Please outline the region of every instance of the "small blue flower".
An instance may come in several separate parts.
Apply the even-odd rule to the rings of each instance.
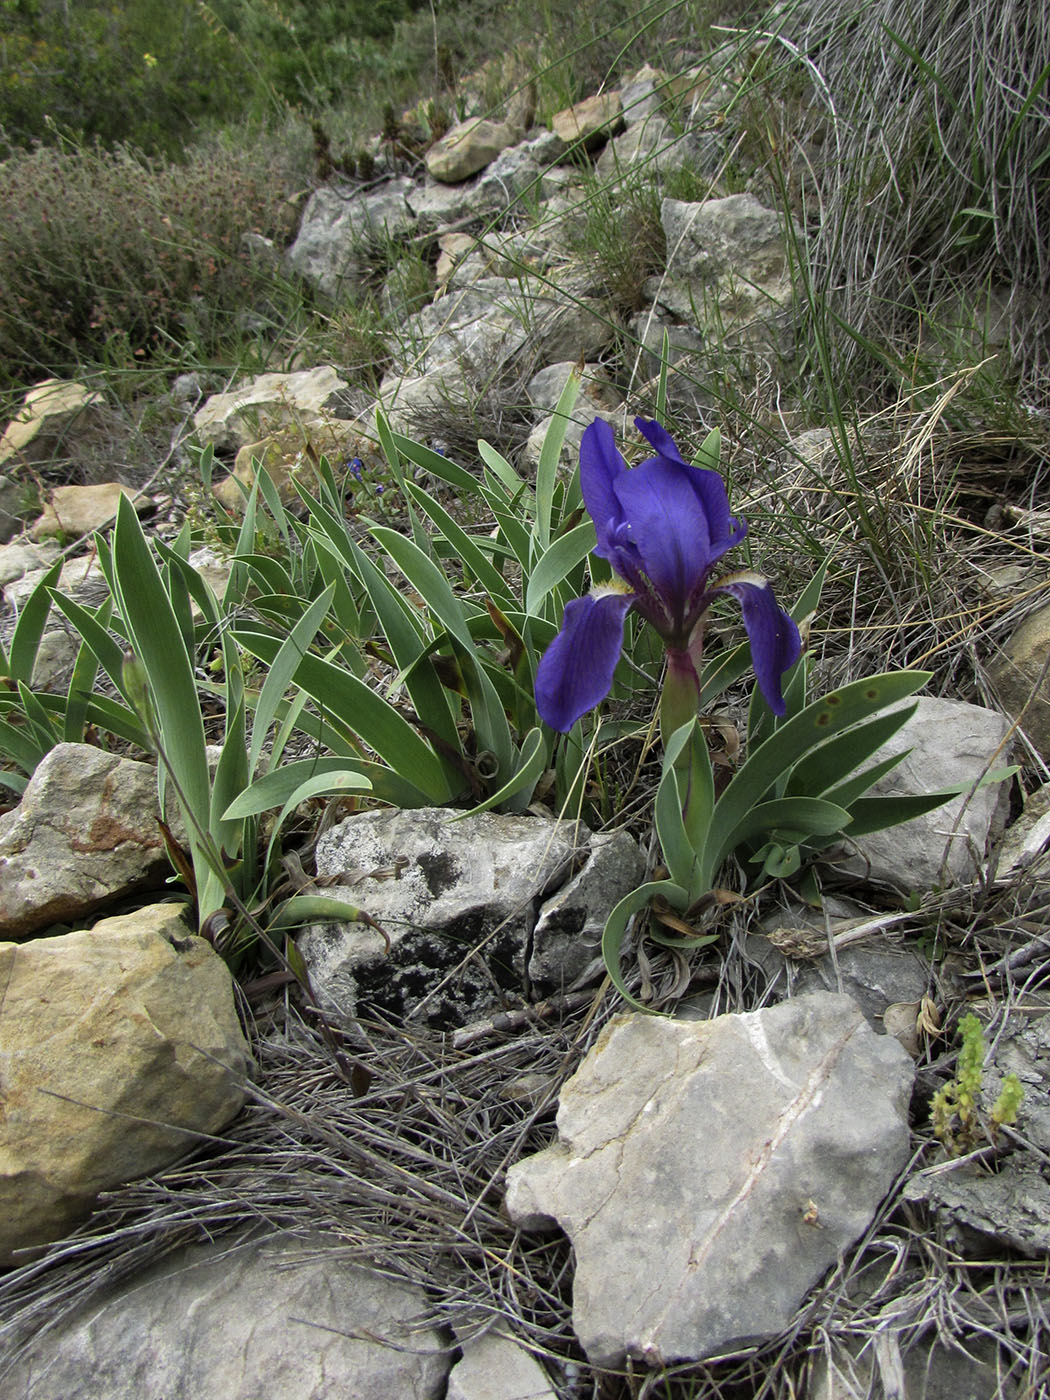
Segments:
[[[561,629],[539,663],[535,689],[538,712],[552,728],[564,732],[608,694],[622,647],[625,616],[633,607],[657,629],[679,669],[686,664],[698,675],[706,614],[716,594],[731,594],[740,603],[759,688],[776,715],[786,712],[780,684],[782,674],[799,658],[801,644],[796,624],[777,604],[767,579],[747,570],[710,581],[710,573],[722,555],[746,538],[747,524],[731,515],[724,482],[717,472],[687,465],[668,433],[659,424],[638,418],[635,424],[657,454],[631,470],[616,448],[612,428],[599,418],[585,431],[580,447],[581,489],[598,534],[595,553],[609,561],[619,579],[567,604]]]
[[[356,481],[361,482],[363,469],[363,463],[360,458],[355,457],[347,462],[347,468]]]

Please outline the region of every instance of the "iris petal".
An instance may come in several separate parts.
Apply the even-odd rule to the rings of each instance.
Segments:
[[[781,679],[784,672],[792,666],[801,654],[801,642],[796,623],[777,605],[771,586],[758,575],[732,577],[718,584],[710,592],[727,592],[739,602],[750,644],[753,668],[760,689],[771,709],[779,716],[784,715],[786,708],[781,689]]]
[[[616,447],[614,434],[610,425],[602,419],[596,419],[583,432],[580,448],[580,482],[586,508],[595,524],[598,542],[595,553],[614,562],[611,540],[612,531],[622,522],[622,511],[613,489],[614,483],[627,469],[626,463]]]
[[[611,688],[614,673],[622,648],[625,615],[635,600],[633,594],[616,592],[600,595],[589,595],[567,603],[561,629],[540,660],[535,679],[535,697],[539,715],[553,729],[566,733],[580,717],[603,700]]]
[[[710,546],[708,561],[711,565],[723,554],[742,540],[747,532],[746,523],[731,516],[724,479],[714,470],[690,466],[686,463],[669,434],[657,423],[636,417],[635,422],[638,429],[665,461],[677,464],[697,497],[707,521]]]
[[[689,598],[710,568],[710,542],[707,517],[684,469],[677,464],[659,457],[645,462],[622,475],[615,483],[615,490],[630,528],[630,537],[639,554],[642,566],[664,603],[670,618],[680,623]]]
[[[687,466],[671,436],[658,422],[637,417],[634,421],[637,429],[643,435],[658,454],[683,466]]]

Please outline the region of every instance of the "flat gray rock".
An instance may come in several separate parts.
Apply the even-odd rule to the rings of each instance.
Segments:
[[[230,970],[206,941],[191,934],[178,905],[160,904],[97,923],[92,929],[0,946],[0,1268],[29,1261],[20,1253],[59,1238],[91,1211],[98,1193],[164,1168],[228,1124],[241,1107],[250,1059],[236,1009]]]
[[[575,1331],[593,1364],[618,1367],[629,1356],[653,1365],[700,1358],[777,1334],[789,1325],[807,1293],[871,1222],[878,1205],[909,1158],[908,1106],[913,1073],[910,1057],[893,1038],[875,1036],[851,998],[818,992],[763,1011],[687,1023],[634,1014],[615,1017],[561,1095],[556,1144],[509,1170],[506,1204],[512,1219],[526,1229],[561,1224],[576,1251],[573,1314]]]
[[[433,1327],[415,1324],[427,1305],[420,1291],[341,1261],[334,1241],[274,1237],[235,1246],[225,1241],[183,1250],[42,1339],[6,1375],[0,1362],[0,1391],[19,1400],[276,1400],[331,1400],[338,1395],[363,1400],[433,1400],[444,1395],[449,1362],[443,1340]]]
[[[304,211],[298,234],[285,256],[288,269],[333,297],[353,291],[368,275],[368,247],[378,241],[392,240],[406,235],[414,226],[415,218],[406,198],[414,183],[406,177],[398,177],[371,191],[360,191],[334,186],[323,186],[313,192]]]
[[[911,893],[973,880],[982,867],[990,838],[997,834],[1006,783],[992,783],[953,799],[930,813],[894,827],[859,838],[855,846],[859,854],[836,865],[851,875]],[[909,750],[903,761],[871,789],[871,795],[929,793],[958,784],[975,785],[990,769],[1007,767],[1010,751],[1001,748],[1010,724],[999,712],[962,702],[920,696],[915,713],[890,741],[878,750],[872,761]]]
[[[537,1360],[510,1338],[492,1332],[462,1344],[463,1356],[454,1366],[449,1377],[446,1400],[557,1400],[545,1373]]]
[[[1050,1188],[1037,1159],[1027,1160],[1022,1154],[1006,1158],[995,1172],[970,1164],[914,1175],[904,1187],[904,1199],[924,1204],[941,1220],[951,1242],[965,1253],[986,1257],[989,1239],[1036,1259],[1050,1253]],[[981,1237],[973,1249],[973,1234]]]
[[[524,995],[529,944],[541,901],[569,877],[576,863],[586,860],[591,833],[572,824],[523,815],[485,813],[460,820],[449,809],[431,808],[403,811],[369,811],[347,819],[318,840],[316,862],[319,876],[341,875],[352,882],[343,893],[376,919],[391,938],[389,953],[380,934],[363,925],[327,924],[308,929],[299,940],[315,993],[337,1013],[352,1015],[371,1006],[397,1018],[414,1013],[438,1027],[458,1024],[498,1004],[504,991]]]

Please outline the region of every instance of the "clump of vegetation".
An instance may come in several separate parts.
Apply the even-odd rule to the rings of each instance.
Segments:
[[[862,5],[846,23],[838,0],[803,0],[783,11],[777,28],[791,43],[770,45],[784,56],[780,81],[798,85],[800,69],[787,53],[803,53],[812,79],[804,140],[812,140],[813,166],[821,192],[819,222],[812,227],[812,261],[819,299],[852,333],[840,337],[841,376],[870,370],[872,345],[886,347],[887,359],[914,355],[921,339],[924,353],[961,323],[973,326],[968,350],[974,361],[1000,347],[1014,364],[1023,391],[1045,396],[1050,379],[1050,344],[1043,293],[1050,277],[1050,179],[1047,174],[1050,125],[1050,12],[1021,0],[952,7],[950,22],[940,0],[914,0],[905,7],[878,2]]]
[[[4,162],[4,218],[0,226],[0,366],[9,385],[74,367],[81,358],[104,358],[116,343],[132,354],[146,355],[162,344],[194,342],[198,354],[214,353],[244,310],[268,306],[279,293],[273,274],[253,261],[242,239],[249,230],[283,243],[291,230],[293,214],[287,199],[294,187],[292,164],[276,145],[262,141],[242,145],[216,141],[200,147],[185,165],[175,166],[122,147],[110,152],[96,147],[39,147]]]
[[[644,284],[648,277],[662,270],[666,256],[666,239],[660,217],[661,193],[659,185],[652,176],[644,174],[615,181],[594,179],[588,183],[584,204],[585,218],[571,230],[571,246],[578,255],[592,264],[616,306],[624,312],[635,312],[645,305]]]
[[[958,1156],[976,1149],[984,1142],[996,1144],[1001,1126],[1014,1124],[1024,1096],[1023,1088],[1015,1073],[1006,1074],[998,1097],[986,1115],[981,1106],[986,1049],[981,1023],[971,1012],[960,1023],[961,1044],[955,1076],[935,1094],[931,1104],[931,1116],[934,1132],[950,1155]]]

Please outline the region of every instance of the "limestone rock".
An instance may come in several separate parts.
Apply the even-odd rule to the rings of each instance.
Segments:
[[[665,118],[655,115],[633,124],[621,135],[614,138],[601,153],[595,167],[598,175],[608,177],[627,171],[632,165],[644,165],[646,172],[665,173],[697,160],[697,143],[690,134],[675,131]]]
[[[561,461],[570,474],[579,461],[579,447],[584,431],[599,416],[619,430],[623,426],[622,398],[598,365],[585,366],[579,394],[566,427],[561,450]],[[532,470],[537,466],[548,431],[554,421],[553,411],[570,374],[577,367],[573,362],[561,361],[541,371],[530,380],[526,391],[531,401],[549,415],[540,418],[530,432],[523,451],[523,461]]]
[[[26,487],[12,475],[0,472],[0,551],[4,545],[21,531],[23,518],[31,512],[27,499]]]
[[[353,901],[379,922],[392,940],[389,954],[379,933],[363,925],[330,924],[311,928],[300,937],[300,946],[317,996],[346,1015],[371,1006],[398,1017],[413,1013],[433,1025],[459,1024],[499,1003],[502,993],[525,991],[525,956],[539,901],[567,877],[575,858],[584,858],[591,835],[570,823],[525,816],[486,813],[459,820],[445,808],[404,811],[368,811],[349,818],[319,838],[316,854],[317,874],[351,880]]]
[[[991,1042],[986,1062],[983,1083],[984,1103],[989,1106],[994,1103],[1002,1088],[1005,1075],[1014,1073],[1024,1089],[1024,1098],[1018,1114],[1016,1129],[1032,1147],[1044,1155],[1050,1155],[1050,996],[1033,987],[1025,994],[1025,1013],[1009,1016],[994,1036],[986,1035],[986,1040]]]
[[[610,91],[592,96],[556,114],[552,120],[552,130],[568,147],[580,142],[588,150],[593,149],[622,128],[623,122],[621,95],[619,91]]]
[[[352,435],[350,425],[342,421],[332,420],[330,424],[315,425],[308,434],[300,430],[290,429],[270,435],[259,441],[242,446],[236,454],[233,471],[213,487],[215,497],[231,513],[242,514],[246,498],[246,491],[250,492],[257,476],[257,463],[261,465],[277,488],[280,498],[287,504],[298,500],[294,485],[295,479],[303,479],[306,486],[313,488],[316,476],[310,449],[317,456],[325,455],[334,460],[343,453]]]
[[[989,1239],[1032,1258],[1044,1258],[1050,1250],[1050,1192],[1039,1164],[1018,1154],[1005,1159],[993,1174],[980,1166],[965,1164],[949,1172],[927,1175],[919,1171],[906,1183],[903,1194],[905,1200],[923,1203],[943,1224],[950,1244],[961,1252],[986,1258]]]
[[[371,249],[378,243],[398,239],[413,230],[416,219],[406,199],[414,183],[406,177],[398,177],[371,191],[353,191],[335,186],[322,186],[311,195],[304,211],[297,236],[286,255],[286,264],[291,273],[302,277],[331,298],[353,292],[368,279]]]
[[[483,200],[479,180],[472,180],[453,185],[447,185],[428,177],[423,184],[415,186],[405,194],[407,202],[418,223],[419,231],[432,231],[449,225],[460,226],[466,223],[480,227],[498,208],[499,190],[487,185]]]
[[[60,547],[52,541],[44,541],[38,544],[17,543],[0,546],[0,589],[30,573],[42,572],[53,563],[60,553]]]
[[[78,430],[94,417],[93,413],[104,401],[102,395],[77,382],[51,379],[42,382],[26,393],[22,406],[0,438],[0,466],[22,462],[39,462],[52,456],[75,425]]]
[[[899,1338],[906,1334],[887,1327],[876,1332],[869,1347],[834,1340],[825,1354],[816,1357],[807,1400],[869,1400],[874,1395],[915,1400],[1022,1400],[1019,1382],[1004,1375],[993,1341],[979,1336],[956,1336],[951,1347],[928,1335],[914,1339],[905,1350]]]
[[[530,379],[526,388],[527,396],[540,415],[550,414],[555,408],[571,373],[576,369],[576,361],[560,361],[540,370]],[[614,411],[622,406],[622,396],[606,375],[602,366],[596,363],[584,363],[580,387],[580,397],[589,400],[596,408]]]
[[[645,122],[664,105],[667,74],[647,63],[633,74],[627,77],[620,90],[621,102],[624,120],[628,127]]]
[[[446,1400],[557,1400],[547,1377],[539,1363],[520,1346],[509,1338],[489,1332],[475,1340],[463,1343],[463,1358],[455,1364],[449,1376]]]
[[[157,822],[157,777],[155,768],[87,745],[63,743],[50,750],[31,777],[18,806],[0,818],[0,937],[17,939],[57,921],[83,916],[122,895],[160,882],[170,868]]]
[[[62,630],[54,630],[43,633],[34,660],[31,679],[32,689],[39,692],[68,692],[68,687],[79,648],[77,641],[69,632]]]
[[[654,1365],[704,1357],[775,1334],[788,1326],[808,1291],[863,1231],[909,1155],[908,1106],[914,1067],[896,1040],[874,1035],[849,997],[816,993],[758,1012],[689,1023],[634,1014],[616,1016],[561,1094],[556,1144],[510,1168],[506,1202],[512,1220],[528,1230],[555,1219],[570,1236],[576,1253],[573,1326],[592,1363],[617,1367],[627,1355]]]
[[[666,333],[668,343],[667,362],[672,367],[697,355],[704,349],[704,337],[694,324],[679,322],[661,313],[656,306],[635,315],[630,322],[633,347],[630,360],[639,366],[645,379],[660,373],[664,337]]]
[[[439,255],[435,272],[438,289],[443,288],[448,282],[456,268],[475,247],[476,241],[471,234],[452,232],[445,234],[438,238]]]
[[[34,539],[60,534],[69,539],[80,538],[113,523],[121,496],[129,496],[139,513],[152,508],[152,503],[125,485],[117,483],[102,483],[88,486],[73,485],[56,487],[49,494],[43,513],[34,524],[31,532]]]
[[[757,342],[768,339],[771,333],[778,335],[782,311],[791,304],[792,292],[785,239],[778,214],[762,206],[752,194],[738,194],[696,203],[665,199],[660,210],[668,248],[666,277],[656,280],[652,291],[662,307],[684,321],[700,319],[701,328],[713,335]]]
[[[553,133],[547,132],[536,138],[507,147],[484,170],[477,184],[478,197],[484,207],[499,210],[507,209],[532,186],[538,187],[545,166],[560,157],[565,148]]]
[[[516,133],[509,125],[476,117],[456,125],[431,147],[425,158],[427,172],[436,180],[446,183],[455,183],[469,177],[490,164],[506,148],[515,143]]]
[[[850,875],[910,892],[971,880],[981,867],[990,838],[1001,830],[1001,803],[1006,799],[1005,783],[994,783],[954,799],[922,817],[857,839],[859,855],[835,863]],[[878,750],[872,761],[911,749],[901,763],[871,789],[872,796],[893,793],[926,794],[959,783],[974,784],[992,767],[1005,767],[1009,761],[1008,751],[1000,749],[1010,725],[999,713],[978,706],[934,697],[920,697],[915,713],[890,741]]]
[[[87,606],[97,607],[109,594],[108,584],[94,551],[68,559],[62,566],[56,587],[58,591]],[[5,601],[18,611],[22,609],[42,579],[46,569],[43,565],[34,565],[4,588]],[[55,550],[50,561],[61,551],[46,540],[38,547],[43,551]]]
[[[218,450],[236,450],[280,429],[296,428],[305,433],[325,428],[337,417],[338,395],[349,386],[330,365],[286,373],[266,373],[230,392],[211,396],[194,416],[195,432],[202,442],[210,443]]]
[[[0,943],[0,1078],[4,1095],[0,1129],[0,1266],[20,1262],[15,1251],[52,1241],[89,1212],[98,1193],[168,1165],[207,1135],[220,1132],[241,1107],[249,1056],[235,1011],[231,973],[207,942],[191,935],[177,905],[164,904],[98,923],[89,930],[19,944]]]
[[[854,999],[875,1031],[884,1031],[883,1015],[891,1005],[918,1001],[930,991],[932,970],[929,960],[910,942],[890,943],[895,921],[892,915],[881,920],[852,901],[828,895],[820,912],[798,904],[763,921],[763,933],[745,937],[744,950],[747,958],[761,965],[776,999],[822,990],[844,992]],[[837,941],[834,958],[828,950],[827,934]]]
[[[131,1284],[113,1292],[36,1343],[7,1380],[12,1392],[37,1400],[135,1400],[331,1400],[338,1395],[360,1400],[441,1400],[449,1361],[440,1333],[415,1321],[427,1305],[420,1290],[340,1260],[337,1241],[318,1236],[301,1240],[280,1237],[192,1246],[158,1263]]]
[[[1050,757],[1050,682],[1044,673],[1050,649],[1050,606],[1035,609],[1016,629],[1007,643],[1001,656],[997,657],[990,669],[1000,702],[1012,718],[1019,719],[1026,734],[1045,759]]]
[[[623,418],[622,412],[599,409],[585,399],[580,399],[566,428],[559,459],[561,466],[570,474],[579,461],[579,448],[585,428],[598,418],[608,422],[618,431],[622,428]],[[522,458],[527,468],[533,471],[537,467],[547,433],[554,420],[553,416],[548,419],[542,420],[531,429],[523,449]]]
[[[608,915],[618,902],[644,881],[645,859],[637,843],[628,833],[622,831],[592,836],[586,862],[564,887],[542,904],[533,934],[528,971],[532,986],[561,990],[567,987],[596,963],[601,966],[601,938]]]

